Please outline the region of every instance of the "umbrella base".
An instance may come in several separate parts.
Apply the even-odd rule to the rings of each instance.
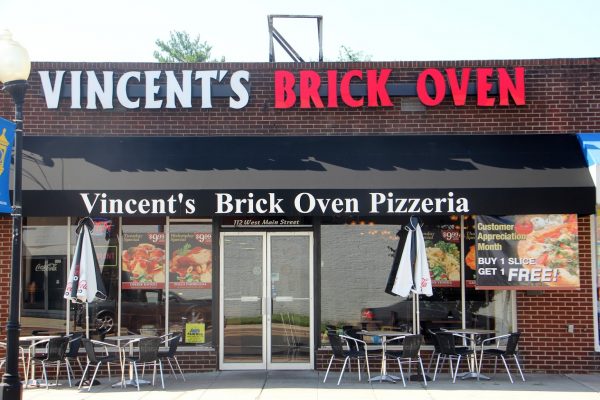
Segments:
[[[371,382],[376,381],[383,382],[387,382],[396,383],[396,381],[401,379],[401,378],[397,376],[391,375],[385,374],[387,375],[381,375],[373,377],[368,381]]]
[[[411,381],[416,382],[422,382],[423,380],[423,375],[419,374],[414,374],[409,377],[410,382]],[[430,376],[426,375],[425,374],[425,379],[428,381],[432,381],[432,379]]]
[[[79,386],[81,384],[82,387],[89,386],[90,384],[90,380],[88,379],[84,379],[82,384],[81,381],[75,383],[75,386]],[[92,383],[92,386],[96,386],[101,384],[100,380],[94,379]]]

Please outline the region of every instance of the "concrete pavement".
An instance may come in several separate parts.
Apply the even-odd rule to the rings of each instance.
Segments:
[[[600,374],[574,375],[526,374],[526,383],[519,380],[512,385],[505,373],[498,373],[489,381],[464,380],[452,385],[448,374],[443,374],[426,387],[420,382],[408,382],[405,389],[401,383],[374,383],[359,382],[357,374],[345,373],[340,387],[336,385],[339,372],[333,372],[326,383],[322,382],[325,373],[314,371],[217,371],[186,375],[186,382],[175,380],[172,375],[165,375],[165,389],[160,389],[160,380],[155,387],[149,385],[141,386],[139,393],[134,386],[125,388],[111,388],[106,377],[101,378],[102,385],[93,386],[91,392],[69,388],[64,380],[57,388],[28,388],[24,390],[23,400],[48,400],[52,399],[69,400],[122,400],[256,400],[398,400],[399,396],[412,400],[558,400],[570,399],[585,400],[589,399],[600,400]]]

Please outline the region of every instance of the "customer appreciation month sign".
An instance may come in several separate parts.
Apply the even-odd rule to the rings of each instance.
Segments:
[[[475,225],[476,249],[476,287],[480,289],[543,290],[554,289],[579,289],[579,278],[577,220],[576,214],[553,214],[551,215],[528,215],[497,217],[477,216]]]

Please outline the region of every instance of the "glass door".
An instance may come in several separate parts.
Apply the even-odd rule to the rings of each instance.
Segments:
[[[221,263],[222,267],[221,280],[221,322],[220,326],[222,342],[220,357],[222,369],[266,369],[264,326],[265,304],[264,298],[265,286],[266,242],[263,235],[259,234],[228,233],[221,235]]]
[[[291,369],[312,368],[312,336],[311,332],[312,320],[311,316],[312,312],[312,235],[305,233],[270,233],[268,237],[268,285],[270,289],[268,303],[268,345],[269,350],[268,369]]]
[[[313,364],[312,313],[312,234],[305,232],[295,233],[238,232],[221,234],[221,334],[220,369],[311,369]]]

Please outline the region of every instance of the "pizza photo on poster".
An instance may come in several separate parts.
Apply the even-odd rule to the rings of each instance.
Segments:
[[[539,214],[497,217],[485,216],[476,216],[476,263],[477,271],[476,286],[480,289],[543,290],[560,289],[579,289],[578,231],[577,216],[573,214],[560,214],[540,215]]]
[[[122,289],[157,289],[164,288],[165,284],[165,233],[129,233],[123,233],[123,250],[121,254],[122,272]]]
[[[432,283],[432,287],[460,287],[460,225],[449,220],[448,223],[430,225],[426,224],[422,227],[423,234]]]
[[[170,288],[212,288],[212,237],[211,233],[199,232],[170,233],[170,249],[169,284]]]

